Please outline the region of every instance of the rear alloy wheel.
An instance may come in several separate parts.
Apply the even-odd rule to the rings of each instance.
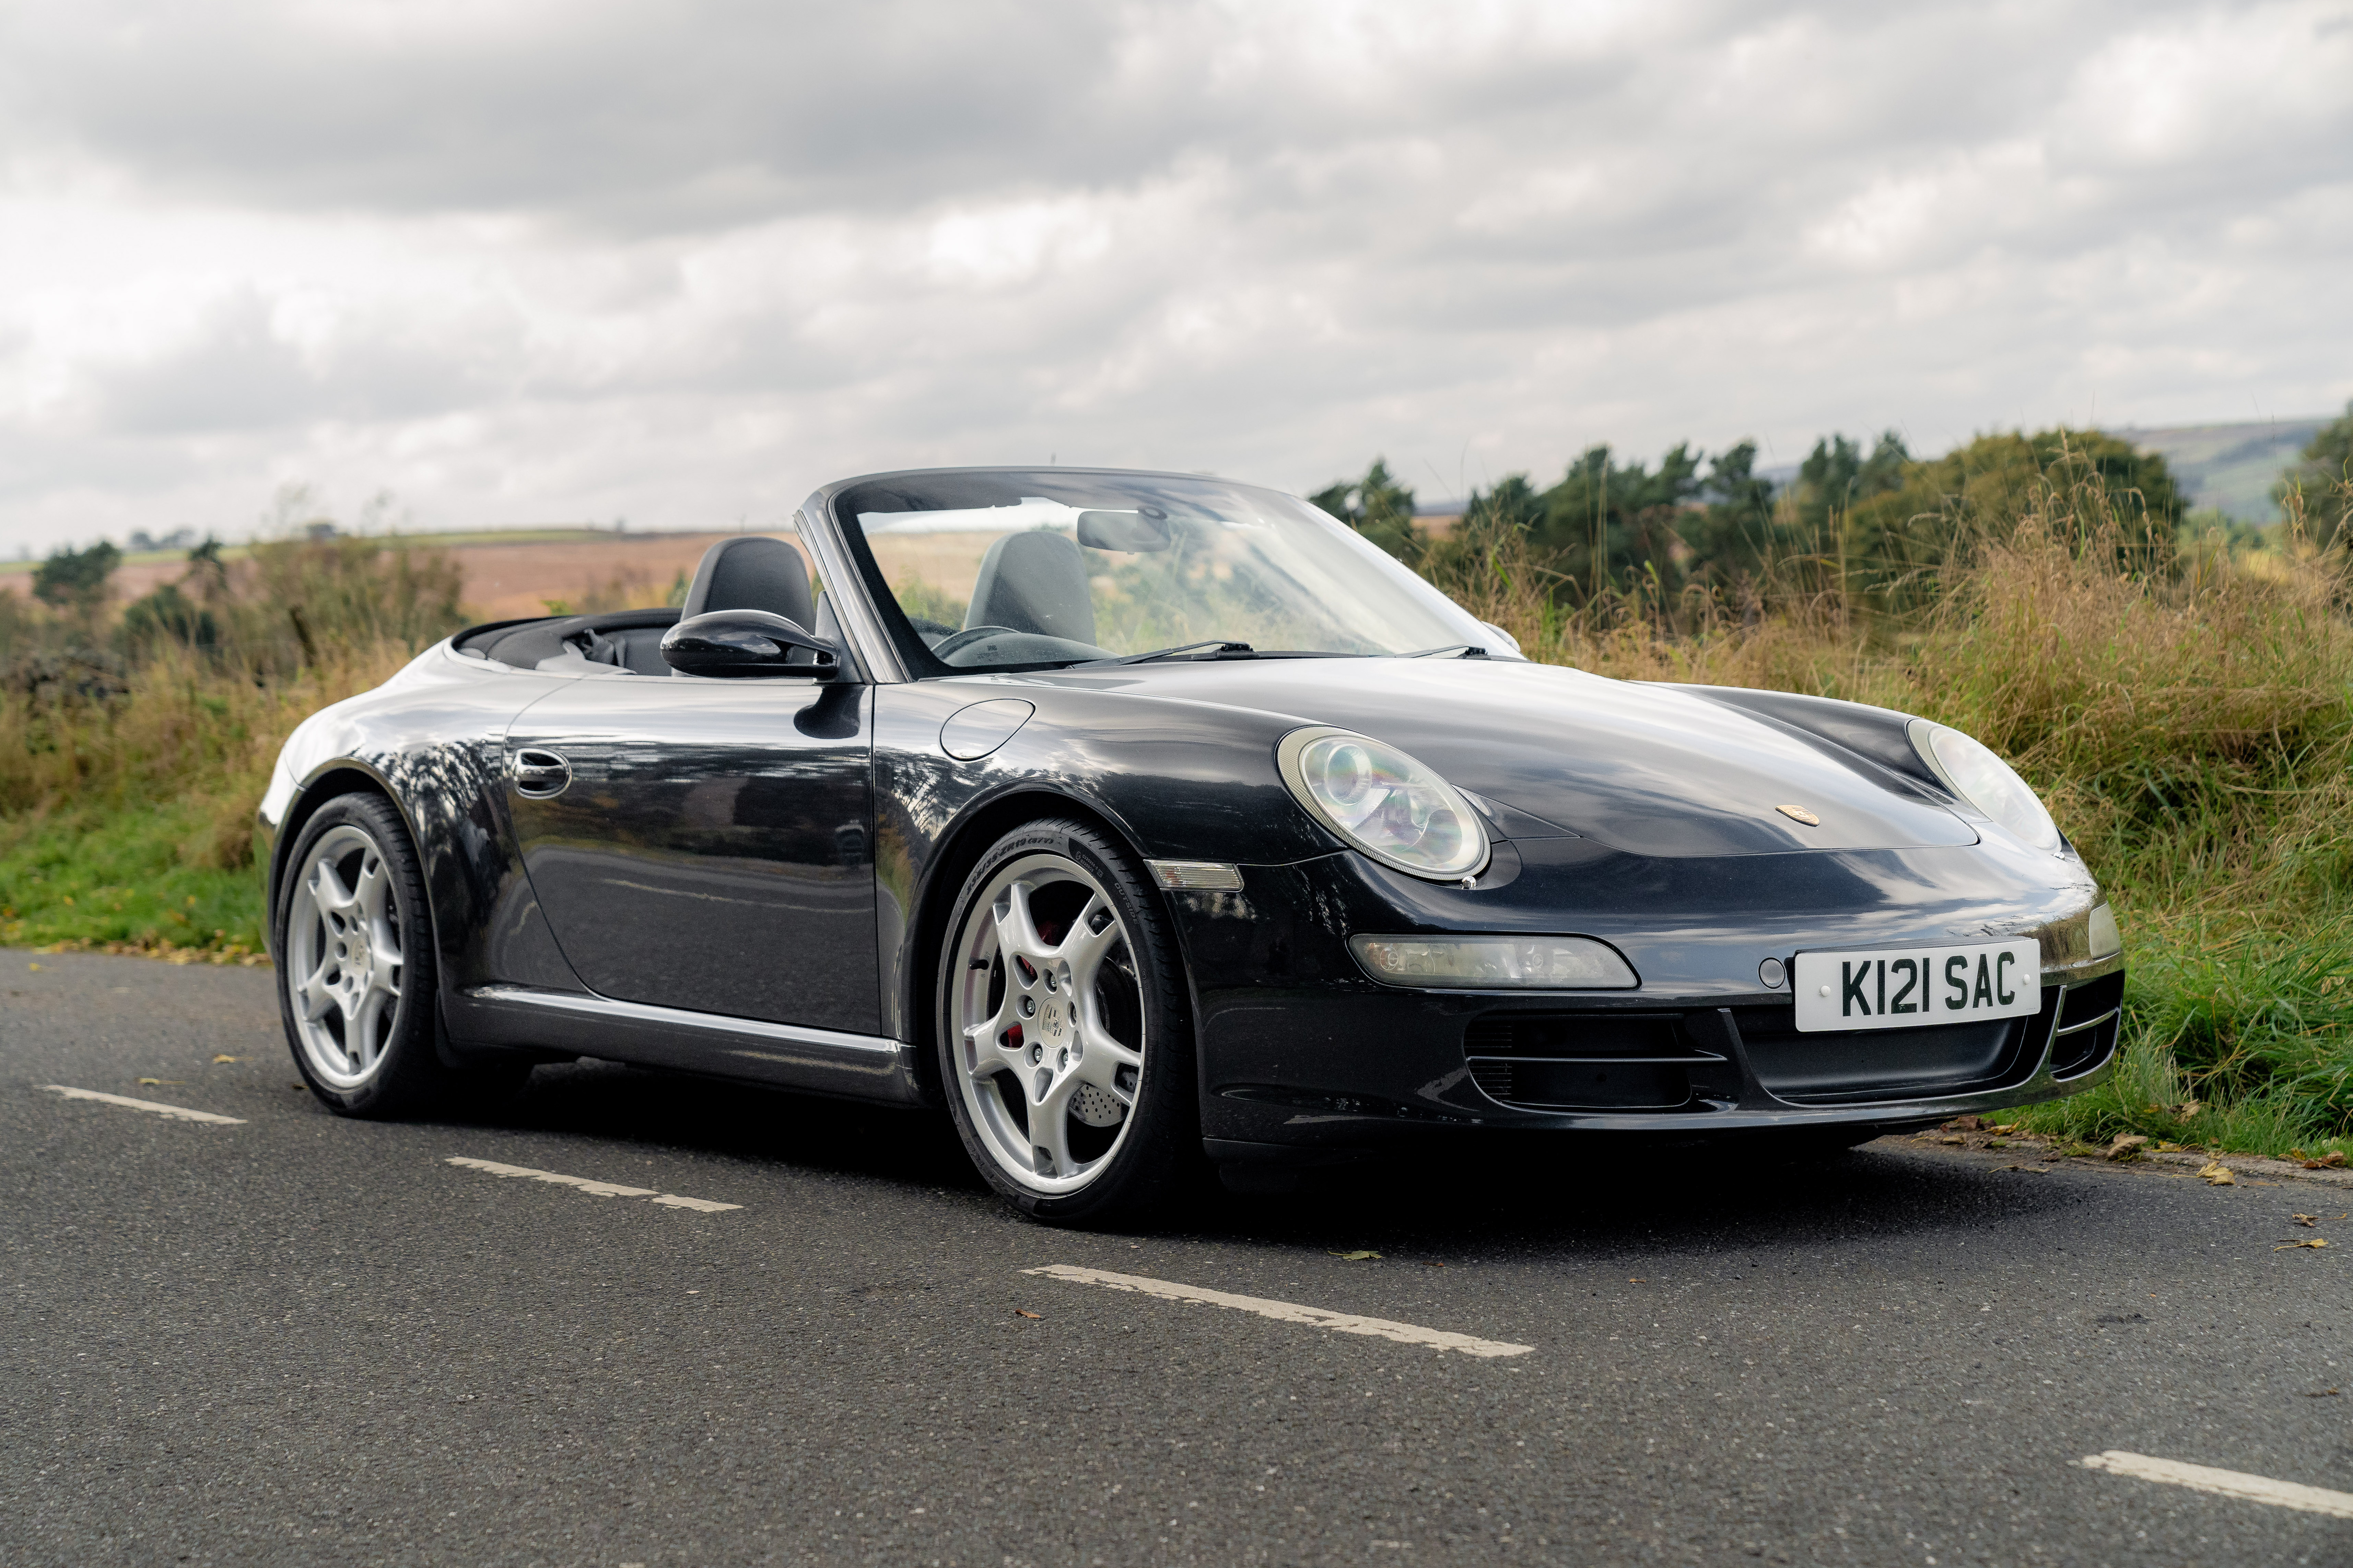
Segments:
[[[298,862],[290,886],[285,970],[298,1052],[311,1075],[333,1090],[361,1089],[379,1072],[404,1021],[406,969],[399,898],[381,845],[362,826],[337,822],[311,841]]]
[[[528,1063],[502,1063],[460,1073],[439,1058],[434,1036],[438,975],[422,879],[404,823],[382,796],[354,793],[332,799],[309,819],[286,863],[278,895],[281,1017],[297,1067],[314,1093],[340,1114],[382,1117],[494,1099],[518,1087],[530,1069]]]
[[[957,900],[940,973],[942,1076],[957,1125],[974,1163],[997,1189],[1034,1216],[1070,1225],[1137,1213],[1166,1196],[1198,1137],[1188,1023],[1182,1005],[1183,988],[1158,905],[1113,844],[1089,827],[1056,821],[1009,833],[983,856]]]

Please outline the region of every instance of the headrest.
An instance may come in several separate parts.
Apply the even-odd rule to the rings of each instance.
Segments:
[[[1040,530],[1004,535],[989,546],[979,567],[965,620],[966,628],[993,626],[1093,645],[1095,624],[1084,555],[1074,541],[1060,533]]]
[[[814,607],[807,565],[797,547],[775,538],[747,535],[723,539],[711,546],[702,558],[681,610],[681,619],[718,609],[757,609],[783,616],[807,630],[813,629]]]

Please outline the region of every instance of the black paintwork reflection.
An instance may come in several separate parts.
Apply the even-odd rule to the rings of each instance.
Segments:
[[[510,731],[508,747],[553,750],[571,763],[571,784],[555,798],[507,797],[532,882],[565,956],[592,991],[624,1000],[863,1034],[876,1032],[878,1013],[864,687],[779,682],[675,679],[584,679],[534,705]]]
[[[1465,789],[1623,850],[1662,857],[1776,854],[1792,850],[1969,845],[1977,836],[1966,823],[1865,758],[1835,752],[1774,722],[1677,687],[1610,681],[1561,668],[1507,661],[1368,658],[1165,664],[1050,678],[1057,684],[1176,702],[1226,703],[1359,731],[1402,747]],[[1782,803],[1804,805],[1823,818],[1819,827],[1804,828],[1774,810]]]
[[[934,879],[956,830],[998,802],[1018,795],[1043,813],[1060,798],[1104,818],[1146,857],[1283,862],[1329,852],[1335,843],[1293,803],[1274,771],[1274,745],[1297,721],[1280,716],[1183,702],[1138,702],[1120,693],[976,677],[884,687],[877,690],[875,760],[879,942],[886,1033],[914,1039],[917,999],[929,981],[918,949],[927,935],[915,912],[938,913],[957,889]],[[1039,713],[997,750],[980,759],[958,762],[941,751],[940,731],[946,718],[976,701],[1016,693],[1037,703]]]
[[[345,785],[328,782],[354,771],[375,779],[397,803],[416,841],[430,898],[445,993],[502,978],[491,960],[489,935],[495,928],[511,930],[516,953],[536,952],[524,983],[576,990],[579,984],[559,960],[551,967],[544,931],[534,932],[528,885],[499,797],[503,755],[495,734],[513,714],[547,691],[548,682],[450,658],[438,649],[418,658],[385,685],[323,710],[305,723],[287,746],[284,766],[303,785],[291,808],[305,813]],[[298,834],[276,832],[268,870],[273,923],[284,859]],[[498,910],[509,918],[503,929],[494,920]]]
[[[348,764],[383,780],[417,827],[449,991],[496,982],[594,988],[631,1001],[918,1039],[930,944],[972,849],[1014,815],[1083,807],[1147,856],[1243,864],[1245,890],[1171,898],[1197,992],[1204,1082],[1289,1099],[1203,1098],[1211,1137],[1354,1140],[1366,1120],[1339,1102],[1381,1103],[1390,1124],[1531,1124],[1486,1102],[1465,1077],[1461,1025],[1494,999],[1397,993],[1363,977],[1344,942],[1353,931],[1579,931],[1616,942],[1643,975],[1645,988],[1595,1006],[1761,1005],[1757,960],[1806,946],[2042,932],[2049,963],[2080,954],[2037,922],[2079,917],[2098,895],[2079,861],[1974,835],[1900,768],[1901,715],[1869,719],[1868,757],[1702,694],[1480,661],[1328,660],[1135,667],[1096,676],[963,678],[880,688],[501,673],[437,651],[381,689],[319,715],[289,750],[296,776]],[[1275,743],[1297,723],[1337,723],[1394,740],[1495,805],[1496,866],[1469,890],[1388,872],[1340,847],[1295,805],[1274,773]],[[997,697],[1035,702],[1036,716],[991,756],[957,763],[940,749],[941,722],[961,707]],[[575,766],[572,786],[554,802],[511,802],[503,780],[509,721],[512,742],[562,752]],[[1771,812],[1785,800],[1820,811],[1826,829],[1806,830]]]

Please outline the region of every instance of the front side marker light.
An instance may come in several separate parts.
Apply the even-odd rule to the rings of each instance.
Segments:
[[[1147,863],[1155,880],[1164,889],[1173,890],[1240,890],[1243,885],[1239,866],[1226,863],[1178,860],[1154,860]]]
[[[2091,910],[2088,921],[2090,957],[2100,960],[2122,952],[2121,932],[2111,905],[2104,903]]]
[[[1599,990],[1636,988],[1640,979],[1626,960],[1608,943],[1577,936],[1460,936],[1413,937],[1361,935],[1350,938],[1350,947],[1369,976],[1386,984],[1429,989]]]

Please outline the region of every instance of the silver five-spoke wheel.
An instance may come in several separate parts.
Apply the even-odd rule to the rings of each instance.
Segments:
[[[1144,1078],[1146,1017],[1131,936],[1112,897],[1092,871],[1060,854],[1039,852],[1018,857],[998,868],[970,903],[955,940],[948,1012],[955,1088],[980,1142],[1000,1168],[1023,1190],[1042,1196],[1071,1194],[1087,1186],[1109,1164],[1131,1130]]]
[[[294,1029],[308,1068],[321,1081],[337,1089],[353,1089],[375,1075],[400,1023],[406,964],[394,879],[381,846],[363,828],[347,823],[332,827],[311,844],[290,878],[285,975]]]

